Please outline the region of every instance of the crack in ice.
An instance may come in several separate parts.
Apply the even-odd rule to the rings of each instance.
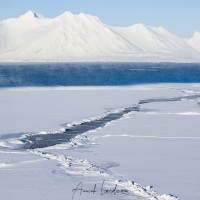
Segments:
[[[149,135],[151,136],[127,135],[128,134],[114,135],[106,135],[92,138],[86,138],[88,137],[83,135],[87,132],[97,130],[95,129],[104,127],[108,124],[113,121],[118,120],[128,115],[133,112],[140,112],[140,106],[144,104],[150,103],[161,102],[167,102],[187,100],[194,100],[200,98],[200,95],[193,95],[189,96],[184,96],[168,98],[156,98],[140,100],[138,105],[124,108],[113,111],[108,113],[101,117],[96,117],[83,120],[79,122],[75,122],[70,124],[66,124],[66,127],[62,131],[46,133],[36,134],[26,134],[18,140],[24,144],[18,144],[19,149],[26,149],[30,152],[36,154],[41,157],[51,160],[55,160],[62,169],[67,173],[71,175],[78,176],[97,176],[110,177],[110,180],[115,180],[112,184],[117,184],[128,190],[138,197],[142,197],[149,200],[178,200],[178,198],[172,195],[159,195],[149,186],[143,187],[138,184],[128,180],[124,178],[120,175],[121,179],[116,180],[119,176],[115,173],[110,170],[109,168],[118,166],[113,162],[108,162],[102,165],[99,165],[90,161],[86,159],[77,159],[71,156],[60,155],[56,155],[48,152],[48,148],[55,145],[60,145],[68,143],[72,145],[80,141],[80,145],[76,145],[76,147],[87,145],[91,145],[96,138],[117,137],[143,138],[164,139],[195,139],[199,140],[200,137],[175,137],[155,136]],[[170,114],[193,115],[199,115],[199,113],[170,113]],[[0,163],[1,167],[5,167],[7,163]],[[13,141],[13,145],[17,143],[16,141]],[[35,150],[40,147],[40,150]],[[41,148],[47,148],[42,150]],[[147,114],[152,114],[150,113],[144,113]]]

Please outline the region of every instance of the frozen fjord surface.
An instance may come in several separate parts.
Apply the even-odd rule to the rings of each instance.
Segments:
[[[96,132],[90,132],[78,137],[69,144],[58,145],[54,147],[35,151],[36,155],[27,152],[15,151],[10,155],[7,150],[1,150],[1,177],[7,180],[1,185],[4,189],[4,196],[9,194],[10,199],[14,199],[12,195],[8,193],[10,181],[14,182],[18,181],[18,186],[13,184],[15,194],[20,195],[20,191],[23,191],[24,199],[28,195],[42,199],[48,198],[53,199],[71,199],[71,190],[76,186],[79,181],[85,182],[86,186],[91,185],[96,181],[99,185],[103,179],[114,182],[117,179],[137,181],[140,185],[145,186],[150,184],[155,186],[156,191],[160,194],[169,193],[176,195],[182,199],[198,199],[198,194],[192,192],[198,184],[198,177],[193,176],[199,172],[196,167],[198,163],[198,117],[199,107],[197,99],[192,101],[164,102],[160,103],[156,102],[149,104],[143,104],[141,107],[141,112],[118,121],[113,122],[108,126]],[[114,109],[125,106],[135,104],[140,100],[145,98],[166,97],[171,97],[183,95],[186,93],[194,94],[198,94],[199,89],[199,85],[179,85],[173,86],[169,85],[163,86],[160,85],[156,86],[145,86],[129,88],[107,89],[109,91],[98,89],[74,89],[73,91],[83,95],[93,94],[95,99],[96,96],[102,99],[94,101],[79,99],[79,103],[84,103],[87,109],[82,112],[82,116],[78,116],[75,120],[70,119],[71,115],[68,115],[70,121],[76,121],[89,116],[100,116],[106,109],[110,108]],[[177,183],[176,179],[180,180],[181,176],[185,180],[190,181],[190,185]],[[129,196],[108,196],[101,197],[110,199],[113,198],[129,199]],[[87,115],[89,108],[94,104],[97,109]],[[16,97],[17,90],[13,91],[2,90],[1,92],[8,93],[16,92],[13,98]],[[78,103],[73,101],[69,102],[65,94],[66,102],[72,105]],[[173,175],[174,179],[167,178],[166,174]],[[89,195],[84,195],[80,198],[93,198]],[[57,130],[57,124],[50,130]],[[72,90],[59,90],[60,93]],[[8,100],[8,109],[12,104]],[[36,97],[43,93],[40,93],[35,93]],[[26,91],[20,94],[26,96]],[[30,99],[34,100],[33,96],[29,96]],[[66,155],[68,160],[61,156]],[[187,145],[187,151],[183,148]],[[110,176],[104,176],[104,174],[110,174]],[[59,92],[55,90],[51,93]],[[90,173],[93,177],[88,177]],[[71,167],[67,166],[71,163]],[[6,179],[9,175],[10,179]],[[34,192],[38,192],[37,196]],[[56,161],[59,166],[56,166]]]
[[[129,119],[125,119],[115,122],[115,124],[98,131],[98,136],[95,132],[95,140],[98,145],[95,152],[103,157],[100,159],[114,160],[121,165],[116,170],[119,174],[123,174],[128,180],[132,179],[139,183],[144,183],[141,185],[148,185],[147,180],[151,182],[159,194],[167,193],[171,193],[177,196],[181,199],[199,199],[198,189],[199,173],[199,144],[200,140],[199,133],[199,108],[194,109],[194,104],[184,102],[184,107],[180,112],[179,102],[174,103],[175,107],[171,110],[170,114],[164,110],[167,108],[164,106],[170,107],[171,102],[166,104],[162,102],[159,108],[162,112],[158,115],[159,111],[153,114],[145,113],[140,113],[130,117]],[[185,112],[185,108],[189,107],[191,108],[190,112]],[[150,103],[148,109],[152,109]],[[174,108],[178,107],[178,113]],[[110,152],[103,154],[103,151]],[[193,111],[193,109],[195,110],[196,116]]]
[[[160,96],[167,97],[168,94],[178,96],[182,93],[173,90],[168,92],[165,88],[143,86],[138,87],[76,87],[42,88],[23,88],[1,89],[0,92],[1,96],[0,101],[0,109],[1,113],[0,117],[1,121],[0,131],[0,135],[9,133],[32,132],[34,133],[42,131],[56,131],[61,128],[60,124],[62,124],[79,121],[85,118],[100,116],[107,111],[125,107],[131,105],[137,104],[140,99],[146,98],[157,97],[158,91]]]

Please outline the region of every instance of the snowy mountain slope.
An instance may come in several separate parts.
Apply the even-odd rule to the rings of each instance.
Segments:
[[[122,39],[101,23],[98,18],[88,15],[82,14],[78,15],[74,15],[68,12],[65,13],[53,19],[38,18],[35,14],[30,11],[17,19],[7,20],[1,23],[1,32],[5,39],[2,36],[1,47],[1,51],[7,55],[7,56],[12,55],[13,58],[20,59],[48,59],[52,57],[58,59],[63,57],[70,58],[89,56],[111,55],[115,53],[128,51],[129,49]]]
[[[174,61],[178,60],[183,61],[200,60],[200,54],[183,40],[177,36],[170,33],[162,28],[156,28],[137,24],[130,27],[119,28],[109,26],[101,22],[97,17],[82,13],[78,15],[75,15],[69,12],[66,12],[59,16],[51,19],[45,18],[42,15],[29,11],[18,18],[9,19],[0,22],[0,61],[84,61]]]
[[[196,50],[200,52],[200,32],[198,32],[196,31],[191,39],[185,41],[188,43],[188,44]]]
[[[165,53],[176,52],[190,52],[194,50],[190,47],[189,47],[187,43],[177,36],[172,34],[161,27],[157,28],[148,26],[144,26],[143,24],[135,24],[135,25],[128,27],[121,27],[117,28],[117,27],[112,28],[113,32],[114,31],[122,37],[124,38],[130,43],[137,46],[140,50],[147,52],[161,52]]]

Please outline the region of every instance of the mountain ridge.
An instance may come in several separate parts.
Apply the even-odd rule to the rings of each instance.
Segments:
[[[143,24],[136,24],[126,27],[113,27],[106,24],[97,17],[89,14],[79,13],[81,14],[73,14],[70,12],[66,12],[54,18],[46,18],[42,15],[30,10],[17,18],[6,19],[0,22],[0,62],[80,62],[89,61],[122,62],[126,61],[137,62],[200,62],[200,33],[196,32],[191,39],[184,39],[160,27],[147,26]]]

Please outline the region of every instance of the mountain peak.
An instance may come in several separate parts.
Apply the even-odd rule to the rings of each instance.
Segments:
[[[70,13],[72,12],[66,11],[62,14],[60,15],[63,16],[71,16],[75,14]]]
[[[31,10],[30,10],[24,14],[20,16],[20,18],[24,18],[28,19],[39,18],[37,19],[41,18],[44,18],[42,15],[35,12]]]
[[[71,13],[72,12],[66,11],[65,12],[58,16],[58,18],[63,18],[70,19],[74,19],[79,16],[79,15]]]
[[[135,23],[137,24],[133,24],[132,27],[139,28],[146,28],[144,24],[140,23]]]
[[[98,17],[88,14],[83,13],[75,14],[72,13],[68,11],[65,11],[64,13],[58,16],[59,17],[60,17],[64,18],[62,17],[66,18],[64,17],[69,18],[79,18],[77,19],[83,18],[81,19],[85,18],[86,20],[86,18],[91,20],[92,19],[96,19],[94,20],[100,21]]]
[[[138,30],[143,31],[148,31],[149,26],[147,26],[141,23],[135,23],[137,24],[133,24],[131,27],[134,29],[140,31]]]
[[[193,38],[198,39],[200,39],[200,32],[196,31],[195,31],[193,35]]]

